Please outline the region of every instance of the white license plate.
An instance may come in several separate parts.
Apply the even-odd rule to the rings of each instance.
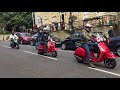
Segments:
[[[61,42],[54,42],[57,44],[61,44]]]

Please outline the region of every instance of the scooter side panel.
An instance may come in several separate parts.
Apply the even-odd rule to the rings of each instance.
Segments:
[[[43,52],[44,46],[40,44],[38,47],[38,50],[39,52]]]
[[[75,55],[82,57],[86,58],[84,57],[86,57],[86,53],[84,49],[80,47],[81,48],[77,48],[74,54]]]

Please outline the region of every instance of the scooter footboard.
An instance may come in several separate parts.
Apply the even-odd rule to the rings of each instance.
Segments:
[[[107,58],[113,58],[113,59],[117,57],[112,53],[107,53],[104,55],[104,59]]]

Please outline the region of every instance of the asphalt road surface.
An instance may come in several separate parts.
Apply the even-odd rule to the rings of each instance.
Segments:
[[[106,68],[103,62],[101,63],[95,63],[96,67],[97,68],[91,68],[86,64],[78,63],[74,57],[73,55],[74,51],[57,49],[58,55],[56,58],[54,58],[48,55],[43,56],[37,54],[37,51],[34,46],[26,45],[20,45],[20,49],[19,50],[15,49],[11,49],[9,46],[9,42],[5,41],[0,41],[0,78],[119,78],[120,76],[120,59],[118,56],[117,60],[117,64],[116,68],[112,69]]]

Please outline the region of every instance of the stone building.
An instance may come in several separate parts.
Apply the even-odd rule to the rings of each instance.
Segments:
[[[114,25],[118,22],[116,22],[117,16],[117,12],[72,12],[72,16],[76,16],[77,18],[74,22],[74,26],[76,26],[80,27],[84,26],[85,23],[90,23],[94,26],[93,31],[101,31],[107,33],[108,29],[109,31],[109,27],[110,25]],[[66,30],[68,28],[68,24],[70,15],[70,12],[34,12],[35,16],[35,24],[38,25],[40,24],[38,17],[39,18],[41,19],[41,23],[44,25],[49,24],[51,24],[55,22],[59,22],[58,23],[62,21],[62,19],[65,23]]]

